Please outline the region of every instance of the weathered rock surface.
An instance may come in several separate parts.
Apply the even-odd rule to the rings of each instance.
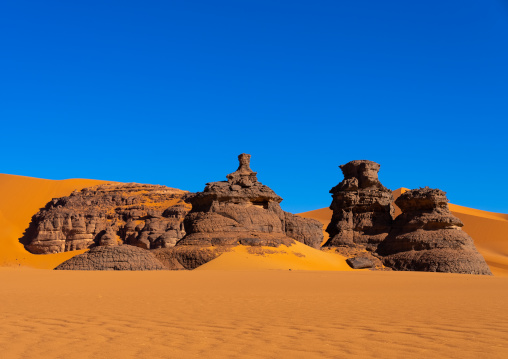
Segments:
[[[128,245],[122,245],[120,246],[99,246],[91,248],[88,252],[75,256],[64,262],[55,268],[57,270],[164,270],[165,268],[162,264],[151,251]]]
[[[189,270],[194,269],[216,258],[223,253],[228,251],[233,247],[229,246],[212,246],[208,247],[196,245],[183,245],[170,248],[155,249],[151,251],[155,256],[163,265],[166,269],[175,270]]]
[[[89,248],[93,245],[106,245],[129,244],[147,249],[171,247],[185,235],[182,222],[190,206],[183,201],[187,192],[163,186],[130,183],[132,184],[109,184],[86,188],[80,191],[73,192],[70,196],[54,199],[32,217],[32,221],[24,236],[20,240],[28,251],[38,254],[55,253]]]
[[[492,275],[484,259],[476,249],[472,238],[462,230],[463,223],[449,211],[446,193],[438,189],[431,189],[427,187],[409,191],[402,194],[394,203],[403,211],[395,220],[391,232],[378,247],[378,253],[383,256],[383,264],[397,270],[408,270],[438,272],[445,272]]]
[[[165,248],[154,250],[154,255],[169,269],[193,269],[213,259],[237,245],[243,245],[256,247],[267,246],[292,245],[297,240],[313,247],[319,247],[323,239],[321,223],[315,220],[303,218],[283,211],[279,204],[282,200],[275,192],[257,180],[257,174],[250,169],[250,155],[242,154],[239,157],[240,164],[238,170],[226,176],[228,181],[207,183],[205,190],[187,198],[192,205],[192,210],[185,216],[184,223],[186,234],[173,248]]]
[[[367,257],[360,256],[360,257],[347,258],[346,262],[351,268],[356,269],[360,269],[371,268],[375,267],[375,265],[374,261],[373,261]]]
[[[356,160],[340,166],[345,179],[329,191],[333,198],[330,208],[333,212],[332,219],[326,230],[330,234],[330,238],[323,247],[338,247],[342,246],[364,248],[371,251],[375,250],[380,242],[388,235],[392,224],[393,202],[392,192],[381,184],[378,178],[380,165],[374,162],[365,160]]]
[[[228,181],[208,183],[203,191],[189,198],[192,208],[184,220],[186,235],[177,245],[223,246],[233,246],[238,244],[272,246],[277,246],[281,244],[290,245],[295,239],[313,247],[319,247],[323,238],[321,224],[315,220],[306,219],[283,211],[278,204],[283,200],[274,191],[257,181],[257,173],[250,170],[250,155],[242,153],[239,157],[240,164],[238,170],[226,176]]]

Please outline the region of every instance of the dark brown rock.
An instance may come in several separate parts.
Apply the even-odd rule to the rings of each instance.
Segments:
[[[356,269],[360,269],[371,268],[375,267],[375,263],[370,258],[366,257],[354,257],[352,258],[347,258],[346,262],[351,268]]]
[[[91,248],[88,252],[75,256],[56,267],[55,270],[161,270],[165,269],[161,262],[150,251],[128,245],[123,245],[119,246],[100,246]]]
[[[163,265],[166,269],[175,270],[192,270],[216,258],[223,253],[230,250],[232,246],[214,246],[208,247],[196,245],[182,245],[169,248],[156,249],[151,251],[155,256]]]
[[[273,247],[281,245],[292,245],[295,239],[312,246],[319,246],[322,240],[322,226],[318,221],[305,219],[283,211],[280,207],[281,198],[268,187],[260,183],[257,179],[257,174],[250,169],[250,155],[244,154],[239,156],[240,165],[237,171],[227,175],[228,181],[208,183],[203,191],[187,198],[192,205],[192,209],[186,216],[184,220],[186,235],[171,248],[156,249],[152,251],[167,269],[193,269],[213,259],[239,245],[254,247],[268,246]]]
[[[392,224],[393,202],[392,192],[381,184],[378,178],[380,165],[372,161],[358,160],[339,166],[344,174],[344,180],[330,190],[333,198],[330,208],[333,212],[332,219],[326,230],[330,234],[330,238],[323,247],[337,247],[341,246],[365,248],[369,250],[374,251],[379,243],[388,235]]]
[[[162,248],[172,246],[185,235],[182,222],[190,206],[183,201],[187,192],[163,186],[138,184],[109,184],[86,188],[80,191],[74,191],[70,196],[54,199],[32,217],[32,221],[24,236],[20,240],[28,251],[38,254],[55,253],[83,249],[96,245],[131,244],[145,249]]]
[[[279,204],[282,200],[274,191],[257,180],[257,173],[250,169],[250,155],[242,153],[239,157],[240,164],[237,170],[227,176],[228,181],[208,183],[203,192],[198,193],[189,199],[192,209],[184,219],[186,235],[176,246],[189,245],[212,246],[230,246],[245,243],[254,243],[265,246],[291,245],[295,239],[312,246],[318,247],[322,240],[321,224],[314,220],[305,219],[283,211]]]
[[[438,272],[445,272],[492,275],[484,259],[476,249],[472,238],[462,230],[463,223],[449,211],[446,193],[438,189],[431,189],[427,187],[409,191],[402,194],[394,203],[403,211],[395,220],[391,232],[378,247],[378,253],[383,256],[383,264],[397,270],[408,270]]]
[[[323,241],[323,227],[322,223],[317,220],[312,219],[308,218],[304,218],[294,214],[285,211],[285,232],[287,236],[292,238],[309,246],[315,248],[319,248]]]

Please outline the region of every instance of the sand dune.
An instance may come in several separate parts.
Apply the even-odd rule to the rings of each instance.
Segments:
[[[109,182],[103,181],[83,179],[51,180],[4,174],[0,174],[0,266],[28,266],[38,268],[53,268],[60,263],[83,251],[78,251],[41,256],[33,255],[25,250],[19,240],[30,222],[32,216],[51,199],[68,195],[74,190]]]
[[[337,271],[353,271],[346,262],[346,258],[338,254],[321,251],[310,247],[298,242],[297,242],[289,247],[282,245],[276,248],[272,247],[255,247],[237,246],[231,252],[225,253],[213,260],[197,268],[197,270],[264,270],[268,269],[289,270],[314,270]]]
[[[463,229],[472,237],[479,252],[482,254],[494,275],[499,276],[508,277],[508,214],[504,214],[484,211],[456,205],[449,203],[449,208],[454,215],[461,219],[464,224]],[[322,208],[320,209],[298,214],[303,217],[316,219],[323,223],[324,229],[330,221],[333,212],[328,208]],[[393,191],[395,199],[409,189],[401,188]],[[396,206],[395,216],[400,214],[400,209]],[[325,231],[325,242],[328,238],[328,235]]]
[[[66,272],[26,269],[0,269],[0,345],[2,358],[201,358],[421,358],[508,358],[508,278],[436,273],[401,272],[262,271],[114,272]]]

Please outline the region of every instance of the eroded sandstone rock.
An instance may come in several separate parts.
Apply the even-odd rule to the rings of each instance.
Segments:
[[[132,184],[109,184],[86,188],[80,191],[74,191],[70,196],[54,199],[32,217],[32,221],[21,241],[29,252],[39,254],[55,253],[89,248],[93,245],[106,245],[129,244],[147,249],[173,246],[185,234],[182,221],[190,206],[182,200],[187,192],[163,186],[130,183]]]
[[[155,249],[154,253],[168,269],[192,269],[213,259],[237,245],[256,246],[269,246],[290,245],[297,240],[314,247],[319,247],[323,239],[321,223],[315,220],[303,218],[283,211],[279,204],[282,200],[275,192],[257,180],[257,174],[250,169],[250,155],[242,153],[239,157],[240,164],[238,170],[226,176],[228,181],[207,183],[204,191],[187,198],[192,205],[192,209],[186,216],[184,220],[186,236],[176,243],[174,248]]]
[[[379,243],[388,235],[392,224],[393,202],[392,192],[381,184],[378,178],[380,165],[374,162],[365,160],[356,160],[340,166],[345,179],[329,191],[333,198],[330,208],[333,212],[332,219],[326,230],[331,238],[325,243],[324,247],[356,247],[374,251]]]
[[[378,247],[378,253],[383,255],[383,264],[397,270],[405,270],[478,274],[492,275],[482,255],[476,250],[472,238],[462,230],[463,223],[449,211],[446,193],[438,189],[431,189],[427,187],[409,191],[402,194],[394,203],[403,211],[395,220],[391,232]]]
[[[346,259],[346,262],[351,268],[356,269],[362,269],[371,268],[375,267],[375,262],[370,258],[366,256],[357,256],[359,257],[355,257]]]
[[[186,235],[177,245],[238,245],[242,240],[245,244],[250,241],[266,246],[290,245],[294,239],[314,247],[319,247],[322,237],[321,224],[317,221],[303,218],[283,211],[280,207],[281,198],[272,190],[257,180],[257,173],[250,169],[250,155],[242,153],[239,157],[240,164],[238,170],[228,175],[226,181],[208,183],[203,191],[189,198],[192,208],[184,220]]]
[[[151,251],[128,245],[123,245],[119,246],[97,246],[82,254],[73,257],[56,267],[55,270],[164,270],[165,268],[159,260],[154,255]]]

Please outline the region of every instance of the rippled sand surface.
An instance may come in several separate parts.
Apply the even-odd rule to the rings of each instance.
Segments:
[[[263,270],[252,271],[128,272],[75,272],[1,268],[0,273],[0,345],[2,358],[196,358],[200,357],[299,358],[345,357],[352,358],[508,358],[508,278],[433,273],[399,272],[338,272]]]

